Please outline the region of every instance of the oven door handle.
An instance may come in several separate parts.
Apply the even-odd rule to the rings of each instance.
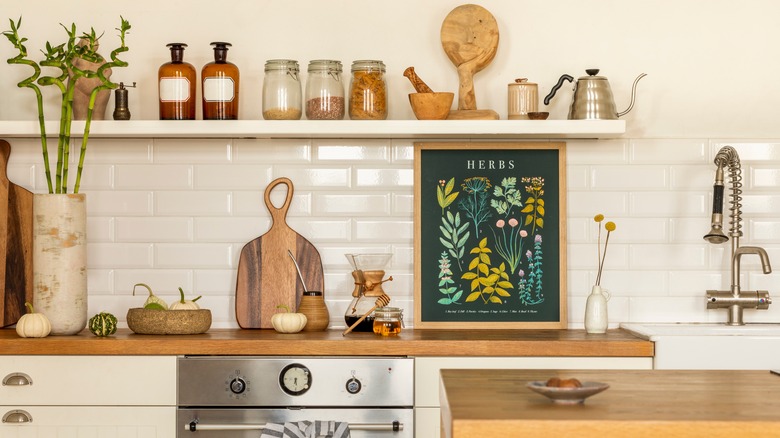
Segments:
[[[197,420],[193,420],[189,424],[185,425],[185,429],[192,432],[201,431],[257,430],[261,430],[265,428],[265,424],[200,424]],[[349,423],[350,430],[365,431],[391,431],[396,432],[404,430],[404,424],[398,421],[394,421],[391,423]]]

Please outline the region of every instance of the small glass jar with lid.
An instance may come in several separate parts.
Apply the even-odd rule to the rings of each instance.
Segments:
[[[262,91],[263,95],[262,110],[263,118],[267,120],[297,120],[301,118],[302,110],[302,92],[299,77],[299,65],[297,61],[286,59],[272,59],[267,61],[264,68],[265,74]]]
[[[385,64],[379,60],[358,60],[353,62],[351,69],[352,75],[349,96],[349,118],[355,120],[383,120],[387,118],[387,85],[385,79]]]
[[[344,88],[341,77],[342,71],[342,65],[340,61],[332,60],[311,60],[308,66],[308,76],[306,84],[306,100],[305,110],[307,119],[314,120],[339,120],[344,118],[345,108]]]
[[[379,307],[374,312],[373,332],[378,335],[385,336],[393,336],[397,335],[401,332],[403,325],[403,310],[396,307]]]

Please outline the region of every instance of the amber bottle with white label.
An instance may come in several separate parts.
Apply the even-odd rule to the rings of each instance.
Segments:
[[[239,96],[239,70],[237,66],[227,61],[228,48],[231,44],[224,42],[211,42],[214,47],[214,61],[209,63],[204,66],[201,73],[202,86],[203,120],[238,120]]]
[[[183,54],[186,44],[182,43],[171,43],[166,46],[170,48],[171,56],[171,61],[164,64],[158,69],[159,114],[160,120],[194,120],[196,116],[196,70],[194,66],[183,61]]]

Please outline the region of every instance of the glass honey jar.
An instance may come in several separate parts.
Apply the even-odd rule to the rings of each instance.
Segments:
[[[397,335],[402,331],[403,323],[403,310],[396,307],[378,307],[374,313],[373,332],[378,335],[383,336],[393,336]]]

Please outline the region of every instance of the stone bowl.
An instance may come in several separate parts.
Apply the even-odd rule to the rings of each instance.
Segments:
[[[448,117],[454,97],[454,93],[448,92],[433,92],[431,93],[410,93],[409,98],[412,109],[415,115],[418,120],[442,120]]]
[[[140,308],[132,308],[128,310],[127,319],[128,326],[134,333],[141,334],[166,335],[198,334],[207,332],[210,327],[212,322],[212,316],[211,311],[207,309],[185,310],[159,310]]]

